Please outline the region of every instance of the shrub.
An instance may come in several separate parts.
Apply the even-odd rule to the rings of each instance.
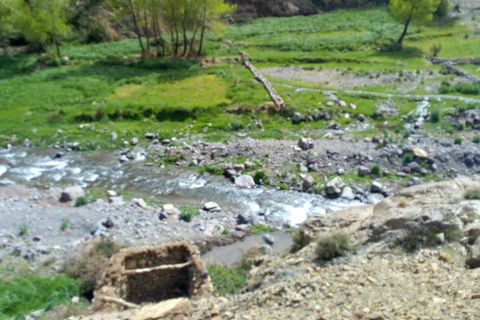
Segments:
[[[476,144],[480,143],[480,136],[475,136],[472,141],[474,143],[478,143]]]
[[[269,184],[269,179],[267,174],[263,171],[257,171],[253,177],[256,184],[260,184],[267,185]]]
[[[74,116],[74,121],[78,123],[81,122],[92,122],[94,121],[94,117],[93,116],[88,114],[83,113]]]
[[[70,225],[71,223],[69,219],[63,219],[61,225],[61,230],[63,231],[67,229]]]
[[[472,189],[468,189],[465,194],[465,199],[470,200],[480,200],[480,188],[470,188]]]
[[[119,244],[108,239],[103,238],[99,241],[89,242],[84,245],[81,255],[75,255],[67,256],[65,263],[65,268],[66,274],[73,278],[78,279],[79,281],[80,288],[87,297],[93,297],[93,291],[98,288],[98,285],[102,275],[108,265],[109,259],[123,247]]]
[[[450,0],[442,0],[437,8],[437,9],[435,13],[438,16],[443,17],[447,16],[450,11],[451,6],[450,5]]]
[[[316,249],[317,258],[321,260],[330,260],[336,257],[341,256],[348,250],[348,235],[341,233],[333,233],[335,234],[326,235],[319,239]]]
[[[408,138],[411,136],[411,132],[407,130],[403,131],[403,135],[402,133],[403,138],[407,139]]]
[[[27,236],[28,234],[28,227],[26,225],[22,225],[21,227],[20,225],[19,234],[21,236]]]
[[[440,43],[436,43],[434,44],[430,47],[430,51],[435,58],[436,56],[437,58],[438,52],[439,54],[442,49],[442,44]]]
[[[96,201],[97,199],[94,197],[88,195],[84,197],[78,197],[75,202],[75,206],[78,207],[86,205],[90,203],[92,203]]]
[[[246,285],[247,281],[247,270],[241,265],[232,268],[220,265],[210,265],[207,267],[215,291],[218,295],[235,294]]]
[[[462,143],[462,138],[455,138],[454,140],[454,144],[459,145],[463,144]]]
[[[460,11],[460,4],[458,3],[456,3],[454,7],[454,8],[456,11]]]
[[[377,176],[380,176],[381,170],[381,168],[378,164],[371,167],[371,173]]]
[[[414,157],[413,153],[409,152],[405,153],[405,154],[403,158],[403,162],[406,164],[410,163],[412,162]]]
[[[409,202],[407,199],[401,199],[398,204],[399,207],[404,208],[408,206]]]
[[[435,110],[431,112],[430,122],[434,123],[438,123],[440,120],[440,112],[439,110]]]
[[[231,127],[233,131],[237,131],[241,130],[243,126],[242,127],[242,122],[240,121],[236,121],[231,124]]]
[[[213,165],[207,164],[200,168],[200,172],[204,173],[204,172],[215,175],[223,175],[224,171],[222,168]]]
[[[261,234],[267,232],[273,232],[275,229],[273,227],[269,227],[262,224],[255,224],[250,226],[250,230],[252,233],[253,234],[257,234],[255,235]]]
[[[26,315],[33,311],[41,309],[49,309],[60,304],[69,302],[72,297],[80,295],[80,291],[76,281],[67,277],[42,277],[35,275],[30,275],[26,277],[9,279],[0,279],[0,314],[3,319],[25,319]]]
[[[190,222],[194,216],[198,216],[199,215],[198,208],[191,206],[183,205],[185,206],[180,206],[179,210],[180,208],[181,213],[179,217],[182,220],[186,222]]]
[[[98,121],[102,120],[105,116],[105,110],[103,108],[99,108],[96,110],[95,119],[97,121]]]
[[[60,61],[55,55],[50,53],[46,53],[39,56],[36,63],[46,67],[56,67],[60,66]]]
[[[465,127],[464,123],[461,123],[461,122],[457,124],[456,128],[458,131],[462,131],[466,128]]]

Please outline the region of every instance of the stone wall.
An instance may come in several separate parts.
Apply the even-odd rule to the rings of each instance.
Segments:
[[[193,246],[186,242],[179,242],[151,248],[131,248],[122,250],[111,258],[109,266],[101,280],[100,289],[95,292],[92,307],[92,311],[118,311],[128,309],[135,309],[143,304],[154,303],[182,297],[196,299],[210,294],[213,290],[205,265],[200,259]]]

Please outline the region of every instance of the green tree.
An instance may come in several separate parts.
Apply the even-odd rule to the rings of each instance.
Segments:
[[[418,25],[422,25],[429,21],[433,18],[433,14],[437,9],[439,5],[441,0],[390,0],[389,7],[389,11],[393,18],[400,23],[404,24],[404,29],[400,37],[397,42],[401,45],[406,34],[410,24]]]
[[[10,10],[5,4],[0,1],[0,48],[4,48],[5,52],[8,42],[7,36],[11,28],[10,19],[10,14],[11,14]]]
[[[69,29],[67,22],[67,16],[69,0],[0,0],[3,5],[9,9],[11,22],[14,28],[21,32],[27,41],[35,42],[39,42],[47,52],[49,51],[47,43],[51,43],[55,44],[58,57],[61,58],[60,46],[62,39],[66,37]]]

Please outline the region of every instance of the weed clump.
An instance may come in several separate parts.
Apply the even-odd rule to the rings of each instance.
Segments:
[[[335,234],[326,235],[319,239],[316,249],[317,258],[321,260],[330,260],[336,257],[342,256],[347,251],[349,247],[348,240],[348,235],[341,233],[333,233]]]
[[[76,198],[75,206],[78,207],[84,206],[88,204],[96,201],[96,198],[89,196],[85,196],[87,197],[80,197]]]
[[[438,123],[440,120],[440,111],[438,110],[434,110],[434,112],[433,110],[431,114],[430,121],[432,123]]]
[[[480,188],[471,188],[467,190],[465,194],[465,199],[470,200],[480,200]]]
[[[462,138],[455,138],[454,140],[454,144],[457,145],[461,145],[462,143]]]
[[[260,184],[267,185],[269,184],[269,179],[267,174],[263,171],[257,171],[253,177],[256,184]]]
[[[380,164],[379,166],[378,164],[371,167],[371,173],[377,176],[380,176],[381,170]]]
[[[267,232],[273,232],[275,229],[273,227],[269,227],[262,224],[255,224],[250,226],[250,232],[251,230],[252,234],[256,234],[256,235]]]
[[[231,294],[235,294],[242,288],[246,285],[247,281],[247,269],[240,265],[233,267],[228,267],[217,264],[215,265],[209,265],[207,268],[209,272],[214,289],[215,292],[220,295]]]
[[[67,275],[79,281],[81,291],[88,297],[93,297],[93,291],[99,287],[97,287],[102,275],[108,264],[109,259],[123,247],[121,245],[111,240],[102,238],[101,240],[85,244],[81,255],[71,256],[67,257],[65,264],[65,270]]]
[[[179,207],[180,211],[181,212],[179,217],[180,219],[186,222],[190,222],[194,216],[198,216],[199,214],[197,207],[189,206],[184,205]]]

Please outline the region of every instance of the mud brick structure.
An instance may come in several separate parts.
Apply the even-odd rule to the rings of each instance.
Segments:
[[[138,308],[144,304],[153,304],[170,299],[181,298],[197,299],[209,295],[213,289],[205,265],[200,259],[195,250],[188,242],[179,242],[171,244],[149,248],[131,248],[122,250],[111,258],[109,266],[102,278],[100,289],[95,292],[92,309],[94,311],[118,311]]]

